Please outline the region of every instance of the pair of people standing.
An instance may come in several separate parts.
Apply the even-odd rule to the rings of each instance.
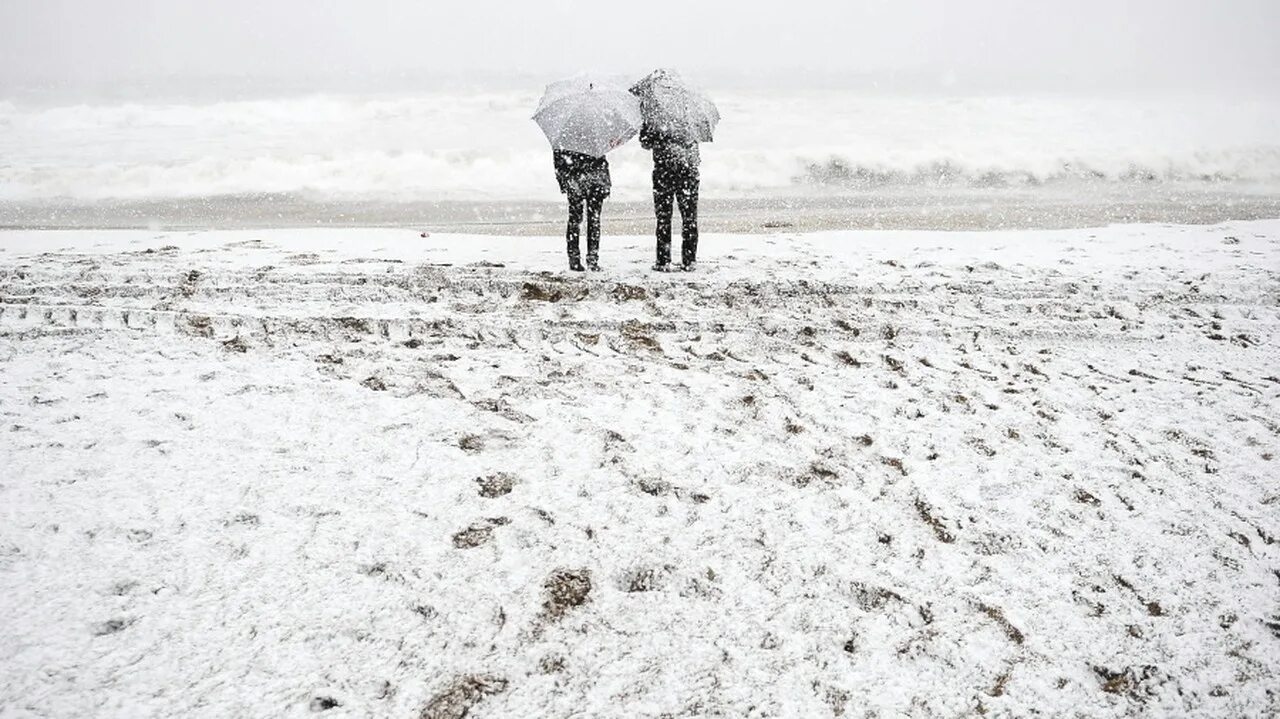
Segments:
[[[671,260],[671,249],[673,211],[677,205],[681,216],[682,243],[679,269],[690,271],[694,269],[697,254],[698,236],[697,213],[698,209],[700,153],[697,142],[672,136],[651,127],[647,121],[640,131],[640,146],[653,152],[653,199],[656,218],[656,262],[652,269],[663,272],[676,270]],[[600,219],[604,200],[611,193],[611,177],[607,159],[564,150],[555,150],[554,165],[561,193],[567,195],[569,212],[566,236],[569,265],[572,271],[599,270]],[[580,229],[585,215],[587,227],[587,252],[585,268],[580,256]]]

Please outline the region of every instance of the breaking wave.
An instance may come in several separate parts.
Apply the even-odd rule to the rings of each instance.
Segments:
[[[1119,183],[1142,185],[1161,183],[1251,184],[1268,185],[1280,184],[1280,147],[1263,147],[1239,151],[1215,153],[1193,158],[1171,158],[1148,165],[1121,157],[1094,167],[1086,162],[1063,160],[1061,164],[1031,168],[966,167],[948,160],[938,160],[907,169],[859,165],[847,158],[834,157],[824,161],[806,163],[804,172],[794,178],[801,184],[862,188],[905,186],[992,188],[1019,187],[1033,188],[1048,185],[1084,182]]]
[[[154,199],[280,193],[323,198],[373,198],[391,201],[554,199],[557,195],[545,142],[529,118],[537,93],[470,92],[401,97],[322,96],[198,104],[131,104],[31,107],[0,101],[0,201]],[[1023,188],[1078,182],[1144,186],[1178,182],[1280,186],[1280,100],[1222,102],[1202,99],[996,98],[902,98],[833,92],[786,94],[726,94],[717,97],[724,118],[714,143],[704,150],[703,188],[705,194],[725,197],[797,191],[842,192],[902,187]],[[648,196],[648,156],[633,144],[611,154],[616,198],[637,199]]]

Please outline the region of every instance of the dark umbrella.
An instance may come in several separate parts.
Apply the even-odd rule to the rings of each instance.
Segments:
[[[719,112],[715,105],[704,93],[690,86],[673,70],[658,69],[631,87],[630,92],[640,98],[641,111],[645,121],[654,133],[684,142],[711,142],[720,117]]]

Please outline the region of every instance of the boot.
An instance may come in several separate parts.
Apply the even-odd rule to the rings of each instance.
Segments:
[[[577,236],[569,236],[567,244],[567,252],[570,270],[576,272],[580,272],[584,271],[581,261],[578,240]]]

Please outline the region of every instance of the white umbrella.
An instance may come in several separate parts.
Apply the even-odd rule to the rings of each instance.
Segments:
[[[630,91],[641,99],[642,116],[655,133],[679,140],[694,142],[711,142],[720,117],[717,107],[705,94],[685,83],[677,73],[671,70],[659,69],[631,87]]]
[[[549,84],[533,117],[548,139],[553,149],[573,151],[601,158],[611,150],[623,144],[638,133],[642,124],[640,101],[620,82],[604,78],[581,76]]]

